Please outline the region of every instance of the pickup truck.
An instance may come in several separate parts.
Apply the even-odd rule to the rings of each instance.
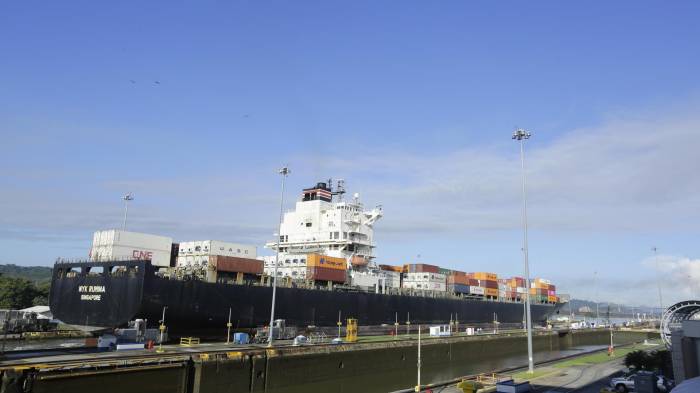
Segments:
[[[615,391],[620,393],[633,392],[634,390],[634,374],[625,376],[612,378],[610,382],[610,387],[614,389]],[[669,381],[664,377],[662,376],[657,376],[657,386],[660,392],[668,392]]]

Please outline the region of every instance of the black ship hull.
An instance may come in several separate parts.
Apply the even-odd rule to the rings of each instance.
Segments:
[[[139,261],[123,262],[60,263],[55,265],[50,296],[50,306],[54,317],[68,324],[114,328],[126,325],[129,321],[139,318],[148,320],[149,325],[156,325],[166,307],[166,322],[171,335],[184,335],[211,331],[220,333],[227,323],[230,309],[234,329],[245,329],[269,324],[272,288],[265,286],[240,285],[174,280],[158,277],[150,263]],[[412,324],[440,324],[456,317],[462,324],[480,324],[493,321],[495,316],[501,324],[515,324],[523,322],[523,303],[398,295],[277,287],[275,318],[285,319],[287,324],[301,327],[310,326],[335,326],[340,312],[343,318],[354,317],[361,326],[394,324],[397,314],[400,321],[405,321],[408,315]],[[544,323],[549,316],[558,311],[559,306],[554,304],[533,304],[531,310],[533,323]]]

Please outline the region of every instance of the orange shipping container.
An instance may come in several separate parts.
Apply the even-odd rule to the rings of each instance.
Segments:
[[[340,270],[347,270],[347,265],[345,258],[331,257],[327,256],[318,254],[307,254],[307,267],[318,267],[335,269]]]
[[[493,273],[483,272],[476,272],[474,273],[473,274],[473,278],[480,280],[498,281],[498,277],[497,274]]]
[[[548,296],[548,301],[551,302],[557,302],[557,297],[555,296]]]
[[[455,284],[470,285],[470,280],[466,275],[460,274],[452,274],[447,277],[447,284]]]
[[[486,296],[497,297],[498,297],[498,289],[486,288],[484,289],[484,293]]]

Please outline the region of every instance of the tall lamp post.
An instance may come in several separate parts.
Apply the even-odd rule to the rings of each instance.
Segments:
[[[281,230],[283,219],[283,214],[284,194],[286,178],[290,173],[289,167],[283,167],[278,172],[282,177],[281,197],[280,206],[280,212],[278,230],[276,253],[275,263],[273,271],[273,288],[272,295],[271,314],[269,328],[268,346],[271,347],[273,343],[273,328],[275,316],[276,287],[277,283],[277,271],[278,267],[282,232]]]
[[[660,275],[658,256],[657,251],[657,247],[653,247],[652,249],[654,253],[655,259],[655,265],[657,273],[657,281],[658,293],[660,309],[660,319],[662,318],[664,311],[662,296],[661,282]]]
[[[527,211],[526,184],[526,179],[524,155],[524,141],[530,138],[531,133],[519,128],[513,132],[512,139],[518,141],[520,145],[520,152],[522,176],[522,192],[523,202],[522,213],[523,235],[523,254],[525,274],[526,291],[525,295],[526,305],[526,323],[528,351],[528,373],[534,373],[533,347],[532,340],[531,306],[530,295],[530,279],[528,253]]]
[[[128,202],[134,200],[133,194],[129,192],[121,198],[123,199],[125,203],[125,207],[123,223],[122,230],[125,231],[126,229],[127,220],[128,212]]]

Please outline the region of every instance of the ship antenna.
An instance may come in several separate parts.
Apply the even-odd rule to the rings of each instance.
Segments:
[[[344,200],[343,199],[343,195],[346,191],[345,190],[345,183],[344,179],[339,179],[337,180],[337,184],[336,191],[332,194],[338,195],[340,201]]]

